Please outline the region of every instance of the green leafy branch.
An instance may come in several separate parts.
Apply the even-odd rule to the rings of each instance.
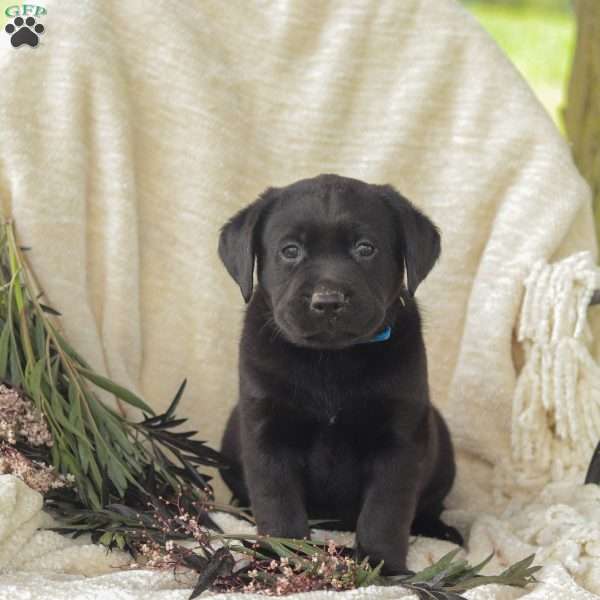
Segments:
[[[431,566],[413,575],[405,576],[389,576],[380,581],[384,585],[394,585],[399,584],[412,591],[422,600],[454,600],[465,599],[460,594],[470,589],[484,585],[495,584],[523,587],[536,581],[534,575],[541,567],[533,566],[534,554],[514,564],[498,575],[490,576],[481,574],[482,569],[493,559],[493,554],[477,565],[472,566],[465,560],[456,558],[461,550],[457,549],[448,553]]]
[[[43,295],[24,257],[25,249],[18,247],[12,223],[7,222],[3,226],[0,244],[0,379],[21,391],[32,400],[46,418],[54,441],[50,451],[49,461],[59,473],[74,475],[79,499],[84,506],[98,511],[108,504],[123,499],[134,490],[145,495],[144,485],[150,465],[155,479],[174,493],[190,488],[195,496],[211,494],[208,477],[199,471],[200,466],[221,466],[223,462],[219,454],[200,441],[192,439],[195,432],[174,431],[186,419],[176,419],[174,414],[185,387],[184,381],[166,412],[158,415],[137,395],[95,372],[85,360],[70,346],[60,331],[55,319],[59,313],[43,302]],[[142,411],[146,417],[140,423],[133,422],[100,400],[93,386],[102,388],[123,402]]]

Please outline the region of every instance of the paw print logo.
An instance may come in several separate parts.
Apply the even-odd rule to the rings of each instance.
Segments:
[[[35,17],[28,16],[25,20],[19,16],[14,19],[12,23],[7,24],[4,31],[11,36],[10,40],[13,47],[18,47],[25,44],[34,47],[38,45],[39,39],[39,35],[43,34],[45,30],[44,26],[40,23],[36,23]]]

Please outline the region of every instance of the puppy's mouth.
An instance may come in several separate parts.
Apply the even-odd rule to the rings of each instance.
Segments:
[[[378,318],[374,318],[368,323],[362,331],[347,330],[336,326],[335,322],[330,323],[325,327],[316,331],[309,331],[298,330],[287,322],[280,323],[280,329],[288,340],[294,345],[318,349],[327,349],[334,350],[346,348],[369,341],[383,326]]]
[[[362,337],[353,332],[344,332],[326,330],[307,335],[301,335],[300,338],[305,345],[317,348],[338,348],[350,346],[355,344],[357,339]]]

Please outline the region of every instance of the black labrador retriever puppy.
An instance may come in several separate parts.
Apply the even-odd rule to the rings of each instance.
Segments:
[[[281,188],[271,188],[223,225],[219,242],[219,255],[248,303],[240,346],[239,365],[240,401],[232,412],[222,441],[222,452],[233,465],[220,473],[239,501],[251,504],[259,534],[300,538],[310,536],[309,519],[335,519],[336,528],[356,530],[358,556],[368,556],[373,563],[384,560],[387,573],[404,572],[411,525],[413,532],[461,542],[458,532],[440,522],[443,501],[452,486],[456,468],[448,429],[429,399],[426,355],[414,292],[432,268],[440,253],[440,235],[431,221],[389,185],[373,185],[337,175],[322,175]],[[258,282],[253,294],[255,261]]]

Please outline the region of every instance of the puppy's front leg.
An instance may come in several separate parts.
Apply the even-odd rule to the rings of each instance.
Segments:
[[[419,457],[416,447],[388,448],[380,451],[370,459],[367,468],[368,476],[364,498],[357,525],[357,550],[360,557],[369,556],[372,565],[384,560],[384,573],[399,573],[406,570],[406,559],[411,525],[415,515],[417,502],[419,474]]]
[[[298,538],[309,537],[308,517],[304,501],[305,493],[300,458],[297,451],[283,443],[265,424],[250,426],[246,424],[243,433],[244,470],[252,508],[259,534],[277,537],[291,537]]]

